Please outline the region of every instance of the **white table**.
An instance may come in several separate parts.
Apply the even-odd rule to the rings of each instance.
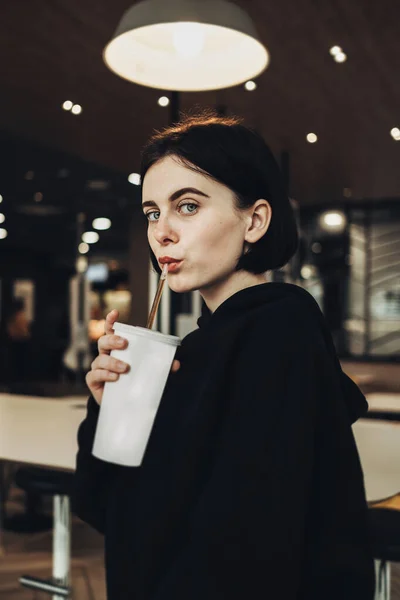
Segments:
[[[58,398],[46,398],[7,394],[0,394],[0,555],[6,554],[1,540],[2,526],[2,496],[4,492],[4,466],[7,461],[19,462],[51,468],[74,471],[78,447],[77,442],[77,434],[79,426],[86,414],[87,397],[78,396]],[[70,514],[69,503],[61,502],[61,498],[57,496],[54,510],[57,517],[53,531],[53,581],[57,582],[65,587],[69,587],[70,555]],[[53,594],[52,599],[62,599],[61,595]],[[26,583],[34,580],[29,576],[24,578]]]
[[[400,393],[369,393],[371,394],[366,394],[366,398],[369,405],[369,412],[377,411],[382,412],[399,413],[400,416]]]
[[[74,470],[77,450],[77,431],[79,426],[86,414],[85,410],[88,396],[74,396],[58,398],[46,398],[7,394],[0,394],[0,460],[23,462],[47,467]]]
[[[59,398],[48,398],[0,394],[0,470],[3,461],[16,461],[51,468],[57,468],[71,471],[75,470],[77,448],[77,431],[86,414],[87,396],[78,396]],[[352,425],[364,473],[367,496],[368,501],[382,500],[400,493],[400,423],[367,419],[362,419]],[[366,397],[373,407],[378,406],[380,411],[384,405],[392,410],[399,397],[394,394],[370,394]]]
[[[48,398],[9,394],[0,394],[0,537],[1,535],[1,520],[2,496],[4,492],[4,466],[7,461],[11,461],[51,468],[74,471],[78,447],[77,442],[77,434],[79,426],[86,414],[87,396],[73,396],[58,398]]]
[[[0,394],[0,461],[16,461],[51,468],[57,468],[74,471],[75,467],[77,448],[77,433],[79,426],[86,414],[87,396],[74,396],[59,398],[46,398],[7,394]],[[400,423],[362,419],[353,424],[353,428],[365,476],[368,500],[384,499],[400,492]],[[374,394],[366,395],[371,409],[392,411],[397,408],[397,403],[400,399],[398,394]]]
[[[400,493],[400,422],[387,421],[368,419],[361,419],[352,426],[364,474],[367,500],[373,502],[386,499]]]

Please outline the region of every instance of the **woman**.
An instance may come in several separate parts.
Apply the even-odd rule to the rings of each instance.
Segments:
[[[365,399],[355,384],[343,373],[323,317],[313,297],[296,285],[267,282],[266,272],[286,265],[297,249],[296,223],[275,160],[262,138],[236,120],[205,114],[191,117],[153,137],[144,148],[142,159],[142,210],[147,221],[152,263],[159,274],[164,261],[174,259],[168,274],[168,286],[178,294],[198,289],[205,303],[197,329],[184,338],[165,388],[142,465],[136,468],[107,464],[90,454],[105,381],[115,381],[128,367],[109,357],[110,350],[128,342],[112,334],[117,310],[107,315],[105,335],[99,340],[99,354],[86,378],[90,392],[86,417],[80,427],[73,505],[75,513],[105,535],[106,573],[109,600],[238,600],[262,598],[322,600],[373,600],[374,571],[366,524],[367,510],[362,472],[350,424],[368,409]]]

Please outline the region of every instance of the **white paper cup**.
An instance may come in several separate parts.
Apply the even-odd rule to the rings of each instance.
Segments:
[[[105,461],[127,466],[137,466],[141,464],[153,424],[178,345],[181,343],[179,337],[167,335],[145,328],[114,322],[115,334],[127,339],[129,343],[127,349],[110,351],[112,356],[129,364],[131,369],[126,373],[122,373],[117,381],[105,383],[92,452],[94,456]]]

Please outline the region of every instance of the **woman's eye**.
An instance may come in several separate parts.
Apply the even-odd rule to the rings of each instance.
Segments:
[[[183,212],[183,214],[187,215],[191,214],[195,214],[197,211],[198,206],[196,204],[192,203],[184,203],[178,206],[179,209],[185,207],[190,207],[190,211],[189,208],[188,208],[187,212]],[[145,214],[149,222],[155,222],[157,221],[159,217],[155,218],[152,218],[152,215],[156,215],[157,213],[159,216],[159,211],[151,211]]]
[[[151,211],[153,212],[148,212],[146,215],[147,219],[150,221],[155,221],[149,217],[153,216],[151,215],[157,214],[158,211]]]
[[[197,211],[197,205],[193,203],[185,203],[181,205],[180,204],[179,208],[186,206],[187,207],[194,207],[194,210],[191,210],[183,214],[191,214]]]

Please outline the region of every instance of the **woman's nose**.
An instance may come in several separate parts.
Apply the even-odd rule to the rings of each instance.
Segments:
[[[157,222],[155,226],[153,231],[155,239],[159,243],[164,243],[165,240],[173,240],[177,237],[176,233],[172,227],[170,221],[165,217],[160,217]]]

